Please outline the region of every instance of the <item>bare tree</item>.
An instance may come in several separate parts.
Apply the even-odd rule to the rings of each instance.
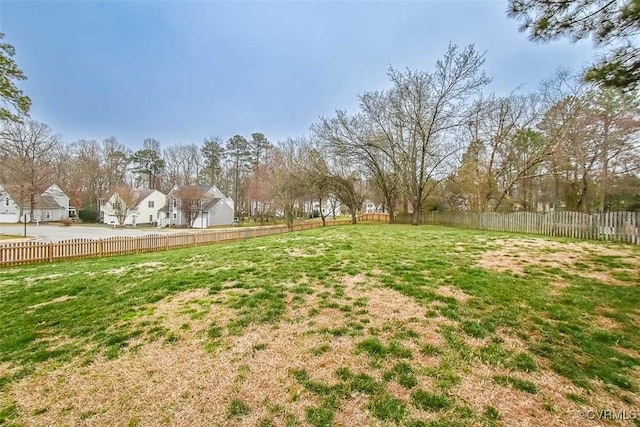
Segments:
[[[326,159],[316,147],[306,140],[300,140],[298,147],[300,170],[300,183],[304,190],[305,196],[311,202],[312,214],[314,214],[313,207],[314,203],[318,201],[319,207],[318,213],[324,226],[326,225],[326,219],[330,212],[323,211],[323,204],[327,202],[330,197],[332,189],[329,170]]]
[[[102,151],[101,168],[104,174],[104,180],[102,187],[102,191],[108,191],[120,185],[124,185],[126,181],[126,177],[128,168],[131,163],[131,150],[121,143],[114,137],[107,137],[102,143]]]
[[[189,228],[193,227],[195,221],[199,215],[203,213],[203,209],[208,201],[210,200],[206,193],[206,189],[204,187],[196,186],[188,186],[179,186],[177,190],[173,193],[175,198],[179,201],[179,206],[182,213]]]
[[[540,116],[538,98],[534,95],[520,95],[512,94],[506,97],[498,97],[493,95],[486,99],[479,99],[471,109],[467,125],[471,140],[457,174],[460,184],[467,194],[469,206],[472,211],[481,212],[499,209],[505,199],[513,200],[515,188],[519,193],[518,201],[527,206],[527,185],[538,173],[536,169],[552,154],[557,145],[557,138],[544,138],[533,130]]]
[[[267,190],[278,215],[283,219],[290,231],[292,231],[294,222],[296,218],[296,207],[301,199],[304,195],[305,189],[301,182],[301,176],[302,172],[301,168],[299,146],[303,143],[299,140],[294,140],[290,139],[283,143],[279,143],[273,150],[268,151],[266,162]]]
[[[115,190],[112,197],[107,201],[106,206],[112,211],[120,226],[124,226],[126,220],[135,210],[135,205],[137,201],[136,191],[129,187],[124,185],[120,185]]]
[[[165,170],[168,176],[170,185],[196,185],[202,166],[201,155],[199,147],[195,144],[188,144],[186,145],[172,145],[163,150],[163,156],[165,163]]]
[[[6,121],[0,132],[0,156],[3,160],[3,166],[10,181],[17,184],[21,187],[23,196],[29,203],[31,212],[35,212],[35,196],[43,191],[50,185],[55,172],[53,165],[53,157],[59,144],[57,139],[46,124],[26,119],[24,122],[18,122]],[[21,217],[23,203],[20,203],[21,207]]]
[[[367,108],[364,102],[366,110],[375,118],[380,130],[394,150],[395,164],[399,165],[404,172],[403,179],[413,206],[413,225],[421,223],[421,213],[424,202],[437,185],[446,178],[451,170],[451,163],[463,147],[460,143],[451,137],[451,131],[465,124],[465,103],[469,97],[490,81],[480,70],[484,62],[484,55],[476,52],[473,46],[469,46],[459,53],[457,46],[451,45],[443,59],[437,61],[434,73],[390,70],[389,75],[394,87],[387,95],[390,114]]]
[[[319,123],[312,125],[311,129],[323,150],[332,157],[349,159],[351,163],[356,164],[368,172],[375,187],[381,195],[390,215],[390,222],[394,222],[396,205],[400,194],[401,185],[399,172],[400,166],[394,163],[393,148],[389,146],[388,142],[371,123],[366,115],[360,114],[349,117],[345,111],[337,111],[335,118],[328,119],[321,117]],[[374,108],[373,103],[384,101],[384,97],[379,97],[373,94],[367,94],[360,97],[362,104]],[[375,108],[387,108],[383,105],[377,104]]]

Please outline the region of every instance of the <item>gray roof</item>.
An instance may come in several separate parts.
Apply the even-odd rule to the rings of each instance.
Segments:
[[[35,207],[37,209],[57,209],[64,208],[56,200],[54,197],[47,195],[37,195],[34,197]],[[30,201],[24,201],[22,204],[24,208],[30,208]]]

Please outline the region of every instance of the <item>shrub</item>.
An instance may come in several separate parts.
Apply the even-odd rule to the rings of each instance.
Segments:
[[[94,210],[88,209],[82,209],[78,211],[78,218],[83,222],[97,222],[98,218],[98,212]]]

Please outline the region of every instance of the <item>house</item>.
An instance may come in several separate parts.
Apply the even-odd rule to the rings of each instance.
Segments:
[[[20,207],[16,200],[20,198],[14,199],[15,196],[12,196],[8,189],[4,189],[9,186],[4,186],[0,185],[0,223],[16,223],[20,221]]]
[[[164,210],[167,216],[168,221],[168,225],[175,226],[202,228],[220,225],[232,225],[234,220],[234,207],[233,200],[225,195],[215,186],[195,186],[175,185],[167,196],[167,205]]]
[[[322,215],[326,217],[333,217],[335,220],[335,217],[341,214],[342,207],[340,202],[334,195],[329,195],[328,197],[322,200],[322,204],[321,206],[318,200],[313,200],[311,203],[311,213],[320,213],[320,209],[322,211]]]
[[[31,213],[31,201],[29,195],[25,194],[24,188],[19,185],[8,185],[0,186],[0,223],[16,223],[26,219],[27,222],[35,221],[39,222],[58,221],[68,218],[69,212],[69,198],[57,185],[53,184],[42,193],[34,195],[34,211]]]
[[[167,196],[158,190],[140,189],[133,189],[129,195],[120,195],[115,191],[111,191],[99,199],[99,217],[102,222],[108,224],[120,225],[119,217],[125,217],[124,225],[138,225],[142,224],[157,225],[164,217],[162,210],[166,203]],[[129,199],[130,206],[126,208],[119,207],[119,204],[123,202],[123,199]]]
[[[376,206],[376,204],[372,201],[368,199],[363,202],[362,207],[361,209],[363,213],[373,213],[382,211],[381,206]]]

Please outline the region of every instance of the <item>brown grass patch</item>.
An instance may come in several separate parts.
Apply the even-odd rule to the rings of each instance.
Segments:
[[[472,297],[458,288],[451,286],[441,286],[434,290],[438,294],[442,296],[452,298],[461,303],[464,303]]]
[[[461,383],[451,390],[454,395],[481,414],[488,405],[496,407],[502,416],[502,421],[505,426],[550,426],[554,425],[573,426],[584,425],[584,420],[580,420],[577,416],[578,408],[563,396],[569,392],[579,392],[568,381],[554,375],[546,373],[539,373],[536,379],[529,375],[525,378],[533,381],[539,388],[541,392],[535,395],[497,384],[492,377],[496,375],[515,375],[507,371],[483,365],[475,365],[463,378]],[[554,404],[555,414],[544,409],[545,402],[544,397],[551,397]]]
[[[590,323],[594,326],[601,329],[610,330],[615,330],[619,329],[622,325],[617,321],[609,317],[603,316],[595,316],[591,319]]]
[[[356,392],[351,398],[344,403],[336,413],[334,419],[334,425],[342,427],[361,426],[371,426],[377,424],[377,420],[371,416],[367,408],[369,400],[368,396]]]
[[[314,257],[320,255],[317,253],[313,254],[309,253],[297,248],[293,248],[295,249],[286,249],[287,256],[288,255],[292,257],[299,257],[303,258]]]
[[[305,409],[320,404],[319,397],[305,390],[291,374],[294,369],[305,369],[313,380],[335,384],[338,380],[335,373],[338,368],[347,368],[354,372],[360,372],[371,363],[368,355],[355,352],[356,344],[368,335],[336,336],[317,333],[320,326],[337,327],[354,320],[351,314],[332,308],[320,308],[315,316],[308,317],[308,310],[320,302],[316,294],[326,290],[317,284],[314,295],[305,295],[305,304],[289,305],[283,319],[278,323],[248,326],[240,336],[231,336],[224,332],[212,354],[205,349],[206,335],[201,333],[214,321],[223,328],[236,314],[224,305],[236,290],[225,290],[210,296],[207,289],[189,290],[166,298],[155,304],[152,313],[137,320],[158,322],[180,336],[172,345],[159,340],[150,343],[139,340],[137,350],[123,352],[119,358],[111,360],[100,358],[84,367],[79,360],[54,370],[44,369],[11,385],[10,395],[23,415],[17,421],[29,425],[125,425],[132,420],[138,420],[141,425],[258,425],[261,419],[270,418],[278,425],[284,425],[286,415],[294,416],[304,424]],[[440,346],[442,342],[437,331],[438,319],[424,319],[425,308],[396,291],[378,287],[363,275],[345,277],[342,283],[347,297],[366,299],[367,314],[357,315],[369,319],[369,327],[394,326],[379,336],[384,340],[389,339],[398,326],[409,326],[421,335],[415,342],[404,343],[414,352],[414,362],[435,365],[419,354],[419,343],[430,342]],[[375,425],[366,407],[369,397],[355,393],[345,399],[336,415],[336,425]],[[237,419],[228,419],[229,401],[237,397],[252,409],[248,415]],[[409,400],[409,391],[390,382],[390,392]],[[190,318],[189,308],[210,311],[197,319]],[[322,344],[329,345],[329,350],[320,354],[312,351]],[[367,370],[368,373],[381,380],[382,372]],[[274,414],[273,404],[283,409]],[[185,330],[180,328],[185,322],[191,326]]]
[[[67,276],[66,274],[56,273],[57,274],[41,275],[42,276],[26,277],[24,280],[26,284],[31,284],[41,280],[53,280],[61,278]]]
[[[589,262],[589,257],[596,254],[601,255],[624,257],[626,262],[636,265],[640,265],[640,257],[629,248],[623,248],[615,249],[599,244],[585,242],[575,243],[564,243],[538,238],[530,238],[528,239],[497,239],[491,242],[493,249],[486,251],[478,262],[479,267],[500,272],[510,271],[520,275],[525,274],[526,269],[530,267],[545,268],[557,268],[574,275],[596,280],[613,285],[633,285],[632,283],[624,282],[615,278],[608,272],[578,269],[573,266],[578,262]],[[625,269],[612,269],[619,272]]]
[[[120,268],[116,268],[105,270],[104,273],[114,275],[120,275],[124,273],[130,269],[127,267],[118,267]]]
[[[73,296],[65,295],[52,299],[52,300],[36,304],[33,305],[28,307],[28,312],[32,312],[37,309],[41,307],[70,300],[76,298],[76,296]]]

